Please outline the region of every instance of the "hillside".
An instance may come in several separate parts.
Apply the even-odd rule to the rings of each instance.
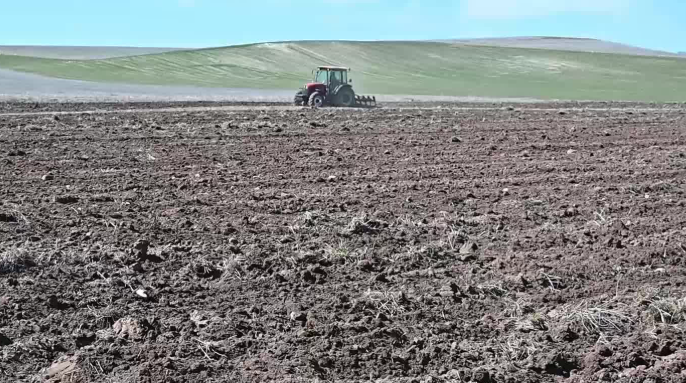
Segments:
[[[77,60],[102,59],[150,54],[156,54],[180,50],[180,48],[129,47],[119,47],[115,46],[111,47],[77,46],[4,46],[0,45],[0,54],[9,55],[15,55],[44,58]]]
[[[449,40],[437,40],[440,42],[445,42],[457,44],[489,46],[520,48],[542,49],[600,53],[607,53],[633,55],[650,56],[680,57],[679,55],[672,52],[653,50],[614,42],[595,39],[585,38],[551,37],[510,37],[506,38],[457,39]]]
[[[59,78],[114,83],[269,89],[295,89],[311,78],[310,70],[318,64],[338,64],[353,68],[351,76],[358,91],[379,94],[466,96],[493,97],[524,97],[544,99],[630,100],[645,101],[686,101],[686,60],[676,58],[590,53],[549,50],[476,46],[435,42],[289,42],[257,44],[97,60],[66,60],[0,55],[0,68]]]

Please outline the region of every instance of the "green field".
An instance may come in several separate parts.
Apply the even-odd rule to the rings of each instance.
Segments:
[[[514,48],[470,46],[428,42],[295,42],[247,45],[97,60],[66,60],[0,55],[0,68],[39,74],[59,78],[118,83],[272,89],[295,89],[311,78],[311,68],[321,64],[345,65],[352,68],[351,76],[358,91],[373,94],[505,97],[524,97],[544,99],[611,100],[644,101],[686,101],[686,59]]]

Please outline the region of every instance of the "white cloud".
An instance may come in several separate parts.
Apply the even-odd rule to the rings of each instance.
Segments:
[[[625,9],[630,6],[631,1],[623,0],[463,0],[463,11],[468,17],[479,18],[499,18],[503,19],[514,18],[522,18],[542,16],[565,13],[610,14],[616,14],[621,12]]]

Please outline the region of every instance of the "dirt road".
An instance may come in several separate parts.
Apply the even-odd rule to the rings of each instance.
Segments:
[[[3,381],[102,382],[372,381],[443,382],[544,382],[567,381],[678,382],[686,380],[686,304],[684,288],[686,265],[686,110],[678,106],[523,105],[516,107],[397,107],[367,111],[243,106],[218,108],[206,105],[147,105],[143,111],[97,105],[3,104],[0,117],[0,372]]]

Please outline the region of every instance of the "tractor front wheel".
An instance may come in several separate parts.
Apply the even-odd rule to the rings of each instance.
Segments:
[[[309,99],[309,106],[316,108],[322,107],[324,103],[324,99],[322,95],[318,92],[313,92]]]
[[[303,101],[303,97],[299,95],[296,95],[294,98],[294,105],[299,106],[304,106],[307,104]]]
[[[336,98],[337,104],[337,105],[345,107],[350,107],[354,105],[355,101],[355,96],[353,91],[349,88],[345,88],[340,90]]]

